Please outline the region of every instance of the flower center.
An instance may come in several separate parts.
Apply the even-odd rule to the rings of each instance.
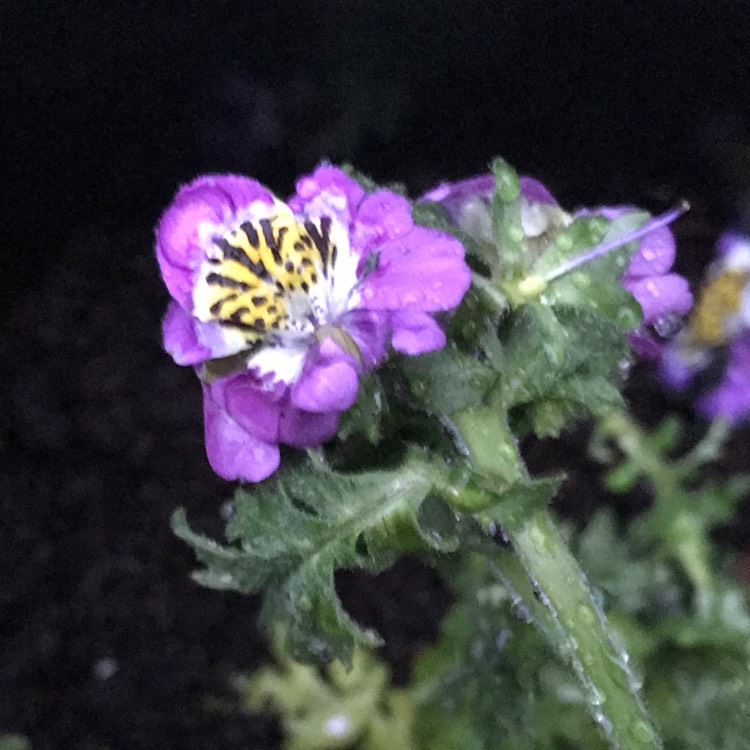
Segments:
[[[271,218],[249,221],[217,238],[208,249],[194,293],[194,316],[205,322],[215,321],[235,335],[239,334],[249,346],[264,342],[270,334],[291,329],[299,329],[324,312],[319,299],[310,291],[330,274],[335,263],[338,250],[331,237],[332,220],[327,217],[297,222],[291,212],[284,212]]]
[[[220,361],[222,373],[216,374],[209,368],[211,376],[222,376],[225,362],[232,372],[252,367],[264,372],[273,371],[287,381],[294,380],[305,351],[314,343],[337,329],[337,320],[353,303],[353,292],[357,284],[357,257],[351,252],[345,228],[329,217],[298,219],[286,205],[277,203],[272,217],[245,221],[224,234],[213,238],[206,251],[193,297],[193,316],[200,321],[218,323],[227,349],[238,353]],[[284,352],[294,350],[294,363],[284,361]]]

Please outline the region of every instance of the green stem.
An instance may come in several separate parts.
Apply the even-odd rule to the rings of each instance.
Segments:
[[[728,433],[726,426],[720,423],[714,425],[703,440],[682,461],[666,462],[649,442],[645,433],[625,412],[615,412],[599,422],[598,428],[602,434],[614,440],[623,453],[649,481],[653,490],[653,504],[640,521],[647,530],[680,565],[690,580],[696,593],[696,606],[699,616],[710,617],[715,594],[710,561],[711,552],[704,521],[685,500],[684,482],[690,479],[701,465],[715,456]]]
[[[518,596],[526,597],[526,603],[544,633],[561,658],[569,664],[587,696],[590,712],[611,747],[620,750],[655,750],[662,746],[638,693],[639,686],[628,665],[628,655],[608,628],[605,616],[587,580],[557,530],[547,510],[540,510],[525,516],[511,514],[503,520],[516,560],[508,555],[498,555],[496,562],[498,573]],[[470,410],[455,415],[455,422],[467,446],[476,471],[498,487],[497,504],[502,504],[502,487],[528,475],[510,432],[499,416],[499,410],[486,408]],[[473,514],[485,527],[493,520],[485,510]],[[519,562],[525,572],[526,582],[519,579]]]

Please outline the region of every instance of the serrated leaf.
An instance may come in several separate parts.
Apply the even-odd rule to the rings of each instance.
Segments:
[[[463,353],[453,346],[447,346],[441,350],[403,360],[401,366],[410,395],[421,408],[431,414],[445,416],[479,404],[497,379],[497,374],[490,367]]]
[[[504,526],[515,523],[520,519],[528,517],[537,512],[546,508],[558,491],[565,477],[560,475],[555,477],[533,478],[529,477],[521,479],[502,489],[499,495],[498,502],[474,514],[484,528],[490,523],[494,523]],[[497,492],[498,488],[492,484],[491,480],[477,476],[477,483],[488,490]]]
[[[564,412],[577,413],[582,405],[594,414],[606,400],[615,400],[614,389],[608,385],[616,375],[617,365],[627,357],[627,344],[621,330],[609,321],[582,308],[559,307],[553,309],[537,303],[523,306],[508,322],[499,334],[503,345],[504,363],[509,375],[501,381],[503,403],[509,406],[544,400],[558,400]]]
[[[337,657],[346,663],[356,645],[372,646],[380,643],[377,635],[358,626],[344,611],[334,589],[334,572],[341,567],[379,570],[391,563],[398,549],[432,549],[444,552],[456,546],[444,533],[436,533],[428,525],[430,518],[419,513],[423,502],[440,476],[441,467],[413,451],[400,468],[347,475],[303,464],[292,466],[266,482],[236,493],[234,504],[236,510],[226,529],[230,546],[221,545],[189,529],[183,511],[177,511],[172,519],[176,534],[190,544],[206,569],[196,574],[201,582],[219,588],[264,594],[261,621],[270,630],[279,625],[285,629],[290,652],[298,659],[325,662]]]
[[[340,439],[345,440],[354,435],[362,435],[371,445],[376,445],[381,441],[383,422],[389,417],[389,409],[387,397],[380,379],[375,371],[371,371],[360,378],[359,390],[356,401],[350,408],[342,414],[338,435]]]
[[[520,202],[520,184],[517,172],[504,160],[498,158],[493,161],[491,167],[495,180],[492,210],[492,232],[499,257],[499,262],[490,265],[501,269],[505,275],[514,277],[519,274],[525,263],[525,237],[521,221]]]

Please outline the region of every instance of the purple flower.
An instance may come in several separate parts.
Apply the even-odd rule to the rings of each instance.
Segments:
[[[389,345],[410,356],[443,347],[446,337],[431,314],[458,306],[471,281],[462,245],[450,235],[413,224],[409,202],[386,189],[367,194],[354,180],[335,167],[323,165],[297,182],[295,194],[285,204],[252,178],[222,175],[200,177],[180,190],[157,227],[157,256],[165,283],[173,299],[163,323],[164,346],[178,364],[195,366],[203,379],[206,445],[211,466],[224,478],[260,481],[278,468],[280,444],[310,448],[335,435],[341,413],[356,400],[359,376],[385,359]]]
[[[630,334],[631,345],[639,355],[650,358],[658,357],[660,346],[649,332],[649,328],[672,316],[686,314],[692,306],[692,297],[686,280],[674,273],[670,273],[675,257],[675,243],[673,235],[667,226],[658,226],[643,236],[621,280],[622,285],[639,303],[643,312],[642,326]],[[461,181],[442,184],[425,194],[421,199],[438,202],[444,207],[451,220],[477,240],[491,241],[491,206],[494,188],[494,176],[481,175]],[[625,206],[601,207],[593,209],[582,209],[570,214],[561,209],[554,197],[542,183],[530,177],[520,176],[520,214],[522,227],[528,240],[540,237],[549,231],[559,231],[579,216],[602,215],[611,221],[637,208]]]
[[[696,408],[705,416],[711,418],[722,418],[731,424],[735,424],[745,419],[750,413],[750,332],[746,331],[731,342],[728,352],[729,356],[727,368],[719,385],[696,401]]]
[[[733,424],[750,415],[750,239],[735,232],[726,232],[718,240],[716,246],[717,260],[711,265],[687,324],[678,337],[665,348],[661,361],[661,376],[668,385],[677,390],[685,390],[699,374],[719,359],[718,354],[724,352],[727,364],[718,386],[713,387],[696,401],[697,410],[708,418],[722,418]]]

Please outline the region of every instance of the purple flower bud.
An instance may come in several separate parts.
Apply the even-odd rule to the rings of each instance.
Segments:
[[[639,355],[650,358],[658,357],[660,345],[650,333],[650,327],[668,316],[686,314],[692,306],[692,297],[686,280],[670,271],[675,260],[675,243],[673,235],[667,226],[659,226],[643,236],[621,280],[623,287],[635,297],[643,311],[642,327],[630,333],[630,343]],[[493,175],[482,175],[453,183],[444,183],[425,194],[421,199],[438,202],[445,208],[451,220],[478,240],[491,241],[491,206],[494,188]],[[539,237],[549,230],[558,231],[579,216],[602,215],[610,221],[637,209],[627,206],[605,206],[592,209],[581,209],[571,214],[564,212],[548,189],[540,181],[521,175],[521,223],[527,239]],[[569,263],[569,269],[580,265],[574,257]],[[591,259],[600,253],[598,248],[591,251]],[[588,257],[584,252],[579,259],[583,263]],[[612,247],[620,246],[612,242]]]

